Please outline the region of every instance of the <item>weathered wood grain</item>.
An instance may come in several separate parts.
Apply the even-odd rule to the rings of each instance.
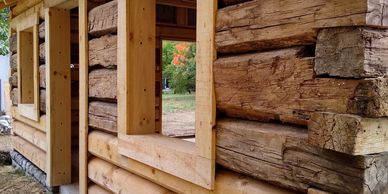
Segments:
[[[12,105],[17,106],[18,104],[18,88],[13,88],[10,93],[10,97],[11,99]]]
[[[39,82],[40,88],[46,88],[46,65],[44,64],[42,65],[40,65],[39,68],[39,76],[40,74],[39,79],[40,79]]]
[[[41,89],[40,92],[40,102],[39,104],[40,110],[42,113],[46,113],[46,91],[45,89]]]
[[[40,23],[39,26],[39,30],[38,35],[40,39],[45,39],[45,22],[44,21]]]
[[[364,27],[343,27],[339,28],[334,28],[322,29],[319,33],[316,48],[316,56],[314,68],[317,75],[324,75],[355,78],[385,76],[388,72],[388,31],[384,29],[375,29]]]
[[[388,8],[386,0],[321,0],[311,1],[289,0],[275,0],[271,1],[254,0],[245,3],[227,7],[219,10],[217,15],[216,36],[216,43],[217,51],[223,53],[236,53],[257,50],[281,48],[299,45],[304,45],[315,44],[317,35],[317,29],[322,28],[344,26],[362,26],[366,25],[373,26],[386,27],[388,23],[388,17],[385,17]]]
[[[118,18],[117,0],[112,1],[94,8],[89,12],[88,16],[88,20],[89,34],[93,36],[100,36],[113,33],[117,33],[117,16]]]
[[[247,2],[252,0],[220,0],[219,2],[219,6],[223,7],[225,6],[229,6],[237,4]]]
[[[346,114],[337,114],[326,112],[317,112],[312,114],[308,127],[309,127],[309,143],[315,146],[340,152],[352,155],[363,155],[386,152],[388,151],[388,118],[364,118],[359,116]]]
[[[361,115],[371,117],[380,117],[388,115],[388,94],[387,90],[388,82],[386,78],[366,79],[354,79],[314,78],[313,64],[314,58],[306,56],[306,52],[303,47],[285,49],[267,52],[220,58],[214,63],[214,76],[217,105],[218,111],[225,113],[229,116],[264,121],[278,120],[291,123],[306,125],[311,113],[316,111],[340,113],[347,113]]]
[[[9,76],[9,83],[11,86],[12,87],[18,87],[18,74],[16,71],[15,74],[14,72],[10,78]]]
[[[99,38],[96,38],[89,41],[89,66],[96,66],[98,65],[103,66],[108,68],[113,67],[117,65],[117,35],[106,35]]]
[[[271,124],[248,121],[229,119],[219,119],[217,123],[217,163],[225,167],[235,171],[250,175],[259,179],[267,181],[280,186],[303,192],[306,192],[311,187],[335,193],[384,193],[388,187],[388,154],[381,154],[362,156],[352,156],[322,149],[309,145],[307,141],[307,131],[302,128],[295,127],[278,124]]]
[[[12,33],[9,39],[9,47],[11,54],[12,56],[12,54],[17,52],[17,35],[16,33]]]
[[[117,133],[117,104],[115,103],[111,103],[94,101],[89,103],[89,115],[88,113],[89,121],[89,126],[90,126],[97,129],[105,130],[105,131]]]
[[[39,59],[41,63],[45,63],[46,54],[45,47],[45,43],[41,43],[39,46]]]
[[[16,72],[17,72],[17,54],[12,54],[14,55],[11,55],[9,59],[10,61],[10,66],[11,72],[12,74]]]
[[[89,74],[89,97],[90,97],[109,100],[116,100],[117,98],[117,70],[111,69],[98,69],[91,71]]]

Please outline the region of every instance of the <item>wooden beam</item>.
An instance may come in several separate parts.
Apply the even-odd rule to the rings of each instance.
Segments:
[[[79,121],[79,153],[80,151],[79,160],[79,183],[80,193],[84,194],[88,193],[88,133],[88,84],[88,44],[88,0],[79,0],[79,53],[80,51],[79,62],[80,62],[79,69],[79,112],[80,116]]]
[[[50,7],[54,7],[64,9],[70,9],[78,7],[78,0],[44,0],[45,7],[50,8]]]
[[[30,126],[40,130],[40,131],[45,132],[46,132],[46,115],[41,115],[39,121],[39,122],[34,121],[24,117],[19,114],[17,107],[13,106],[11,108],[10,106],[10,111],[13,118],[16,120],[24,123],[30,125]]]
[[[71,91],[70,86],[71,82],[70,65],[70,14],[69,10],[54,8],[47,8],[45,11],[46,53],[46,77],[47,81],[46,90],[47,96],[46,100],[47,112],[47,140],[48,144],[47,155],[47,161],[49,165],[47,171],[47,184],[51,186],[56,186],[71,183],[71,97]]]
[[[89,186],[88,189],[88,193],[97,194],[113,194],[113,193],[95,184],[93,184]]]
[[[210,1],[198,1],[197,8],[197,35],[196,72],[196,114],[195,118],[196,138],[196,152],[199,157],[207,159],[208,164],[201,164],[209,168],[210,166],[207,177],[209,182],[208,189],[214,189],[215,165],[215,148],[216,140],[214,127],[216,123],[216,104],[214,88],[213,68],[213,64],[217,57],[216,55],[215,42],[215,25],[217,10],[217,0],[212,0]]]
[[[118,102],[118,127],[120,135],[147,134],[151,134],[155,132],[155,44],[156,11],[155,0],[141,1],[133,1],[125,0],[123,1],[118,1],[118,41],[118,69],[118,84],[117,88]]]
[[[13,132],[16,134],[42,150],[45,151],[47,150],[47,145],[46,134],[43,132],[39,130],[29,126],[23,123],[18,121],[14,121],[12,127],[13,125]]]
[[[43,171],[47,173],[47,168],[46,153],[32,144],[18,136],[12,136],[12,144],[13,148],[25,157],[27,158],[34,164]]]
[[[113,135],[97,131],[92,131],[89,136],[89,151],[94,155],[118,166],[130,172],[138,175],[160,185],[177,193],[194,194],[200,193],[207,194],[216,194],[233,193],[238,194],[251,193],[274,194],[290,194],[294,192],[279,188],[249,177],[223,169],[218,169],[215,181],[215,187],[213,191],[204,188],[179,178],[160,170],[154,168],[132,159],[124,157],[118,153],[118,138]]]
[[[94,182],[115,193],[125,193],[148,194],[161,194],[172,193],[172,192],[152,182],[133,174],[126,171],[110,163],[100,159],[96,158],[91,158],[88,164],[88,177]]]
[[[177,7],[187,8],[196,9],[197,7],[197,1],[195,0],[157,0],[156,3],[161,5],[165,5]]]
[[[12,9],[12,15],[15,16],[22,14],[23,12],[31,8],[40,3],[41,3],[42,0],[21,0],[23,1],[19,1],[16,6]]]

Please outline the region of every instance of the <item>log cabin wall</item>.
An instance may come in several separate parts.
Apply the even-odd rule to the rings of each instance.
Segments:
[[[283,1],[238,0],[225,1],[218,13],[216,25],[216,46],[218,57],[214,64],[214,72],[217,108],[217,163],[224,167],[282,187],[305,193],[319,190],[330,193],[386,193],[388,176],[387,131],[387,79],[386,50],[388,46],[386,36],[388,24],[385,13],[386,1],[359,0],[355,1],[303,1],[291,0]]]

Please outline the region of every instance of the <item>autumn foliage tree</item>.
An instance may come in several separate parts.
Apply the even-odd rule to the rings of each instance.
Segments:
[[[196,51],[196,47],[195,43],[186,42],[164,41],[163,44],[163,54],[162,58],[163,62],[163,78],[167,79],[174,93],[178,93],[181,94],[186,93],[190,93],[195,91],[195,82],[196,66],[195,55]]]

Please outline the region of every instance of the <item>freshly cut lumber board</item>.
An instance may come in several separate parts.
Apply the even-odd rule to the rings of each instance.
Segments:
[[[317,75],[324,75],[340,77],[358,78],[367,77],[378,77],[387,75],[388,71],[388,30],[384,29],[376,29],[365,27],[340,27],[338,28],[332,28],[322,29],[319,33],[316,48],[316,55],[314,69]]]
[[[92,184],[88,186],[88,193],[95,194],[113,194],[113,193],[95,184]]]
[[[100,36],[108,34],[117,33],[117,19],[118,15],[117,0],[113,0],[113,1],[103,4],[90,10],[88,14],[88,20],[89,34],[93,36]]]
[[[99,131],[94,131],[89,134],[88,143],[88,150],[94,155],[102,159],[133,173],[145,178],[166,188],[178,193],[193,194],[203,193],[212,194],[245,194],[249,193],[272,194],[295,194],[294,192],[277,187],[250,177],[221,168],[217,169],[215,181],[215,187],[213,191],[210,191],[194,184],[188,182],[182,179],[178,179],[174,176],[131,159],[123,157],[118,152],[118,138],[117,136]]]
[[[342,114],[338,114],[326,112],[314,112],[312,115],[308,125],[309,129],[309,143],[315,146],[340,152],[352,155],[363,155],[386,152],[388,151],[388,118],[364,118],[356,115]]]
[[[174,193],[154,183],[122,169],[118,167],[103,160],[97,158],[93,158],[89,160],[88,167],[88,177],[94,182],[115,193],[124,193],[149,194],[172,194]]]
[[[388,8],[386,0],[317,0],[311,1],[289,0],[274,0],[270,1],[254,0],[245,3],[227,7],[219,10],[216,23],[216,43],[217,51],[221,53],[234,53],[258,50],[280,48],[288,47],[296,45],[305,45],[314,44],[316,40],[318,28],[323,28],[343,26],[371,26],[386,27],[388,23],[388,18],[385,16]]]
[[[18,121],[14,121],[13,124],[13,132],[24,139],[25,140],[44,151],[48,150],[47,149],[47,147],[46,134],[40,130],[23,123]]]
[[[12,136],[12,144],[13,148],[29,160],[39,168],[43,171],[46,172],[46,153],[27,141],[18,136]]]
[[[101,102],[97,101],[93,101],[89,103],[89,126],[90,126],[94,128],[109,131],[107,132],[112,132],[117,133],[117,104],[115,103]]]
[[[96,66],[98,65],[109,68],[117,66],[117,35],[106,35],[99,38],[96,38],[89,41],[89,66]]]
[[[387,90],[388,82],[386,78],[366,79],[353,79],[315,78],[313,67],[314,58],[306,56],[306,50],[302,47],[296,47],[287,49],[258,53],[219,58],[214,64],[214,77],[216,97],[218,110],[232,117],[236,117],[264,121],[279,120],[285,122],[297,124],[306,125],[311,113],[316,111],[340,113],[347,113],[361,115],[369,117],[377,117],[388,116],[388,94]]]
[[[98,69],[91,71],[89,74],[89,97],[97,98],[101,99],[116,100],[117,98],[117,70],[111,69]]]
[[[303,192],[307,192],[310,187],[313,187],[330,192],[337,193],[384,193],[388,187],[388,153],[362,156],[352,156],[318,148],[307,143],[307,131],[302,128],[289,126],[278,124],[272,124],[232,119],[220,119],[217,123],[217,163],[225,167],[283,187]]]

